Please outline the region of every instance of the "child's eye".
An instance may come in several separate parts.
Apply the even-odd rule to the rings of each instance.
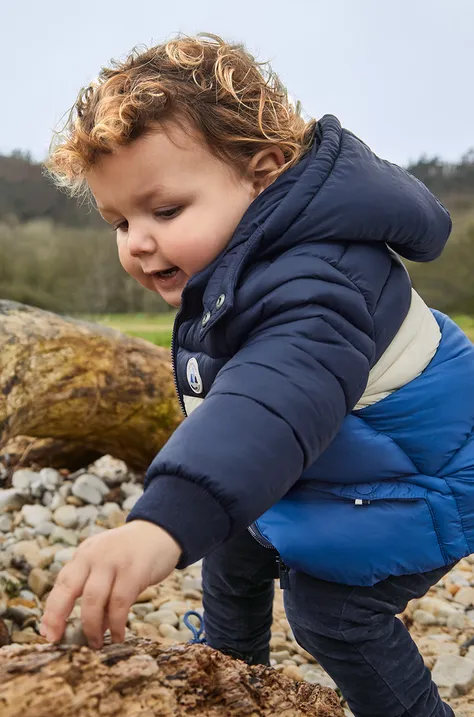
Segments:
[[[128,228],[128,222],[126,221],[124,221],[120,223],[113,226],[112,230],[115,231],[126,231]]]
[[[178,207],[167,208],[169,209],[158,210],[155,212],[155,216],[165,219],[169,219],[173,218],[179,214],[181,210],[181,207],[177,206]]]

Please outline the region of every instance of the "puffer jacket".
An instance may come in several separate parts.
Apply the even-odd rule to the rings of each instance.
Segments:
[[[400,257],[427,262],[439,256],[452,229],[448,213],[424,185],[399,167],[382,160],[329,114],[317,123],[312,149],[298,164],[283,174],[250,205],[227,248],[212,264],[188,282],[175,323],[172,353],[179,397],[188,416],[153,461],[146,475],[145,491],[127,518],[152,521],[173,535],[184,551],[178,568],[187,566],[246,528],[262,543],[277,550],[286,565],[328,580],[366,586],[391,575],[427,571],[474,552],[474,348],[465,336],[446,316],[431,313],[413,291]]]

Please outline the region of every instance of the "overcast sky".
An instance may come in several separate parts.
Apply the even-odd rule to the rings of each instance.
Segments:
[[[425,153],[455,161],[474,144],[474,0],[283,0],[82,0],[66,2],[62,0],[0,0],[0,153],[9,153],[16,148],[30,150],[36,159],[44,159],[54,126],[73,103],[79,89],[90,81],[111,57],[124,57],[135,44],[153,45],[180,31],[191,34],[204,30],[244,44],[262,60],[269,59],[293,96],[301,100],[306,113],[317,118],[326,113],[336,114],[343,124],[367,142],[377,154],[403,165]]]

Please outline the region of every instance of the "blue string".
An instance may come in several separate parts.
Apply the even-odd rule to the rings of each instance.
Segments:
[[[187,644],[203,644],[207,642],[204,636],[203,638],[204,626],[204,621],[202,616],[198,612],[194,611],[187,611],[183,617],[183,621],[185,625],[193,634],[193,639]],[[190,622],[189,617],[193,616],[197,617],[199,621],[199,628]]]

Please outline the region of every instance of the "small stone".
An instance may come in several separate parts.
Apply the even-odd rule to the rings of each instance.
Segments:
[[[79,537],[75,531],[64,528],[56,525],[50,537],[51,543],[63,543],[67,545],[73,546],[77,546],[79,542]]]
[[[290,654],[288,650],[279,650],[277,651],[271,652],[270,655],[271,659],[275,660],[276,664],[282,663],[282,662],[290,657]]]
[[[173,626],[165,623],[160,625],[158,629],[160,635],[167,639],[171,639],[177,642],[179,631]]]
[[[46,507],[50,508],[50,510],[54,500],[54,495],[53,493],[49,491],[45,491],[45,492],[42,497],[42,504]]]
[[[138,495],[133,495],[126,498],[122,505],[123,510],[126,511],[131,511],[136,503],[139,499],[142,496]]]
[[[463,630],[466,626],[466,616],[462,613],[458,613],[449,616],[447,622],[447,627],[452,629],[459,630]]]
[[[0,512],[7,509],[16,510],[20,510],[24,504],[25,500],[25,496],[20,495],[16,489],[12,488],[13,489],[4,489],[0,490]]]
[[[66,498],[66,503],[67,505],[71,505],[77,508],[78,507],[83,507],[85,503],[83,503],[85,502],[76,496],[72,495]]]
[[[81,541],[107,531],[107,529],[103,527],[93,524],[91,524],[82,529],[79,535],[79,538]]]
[[[124,481],[128,473],[127,465],[123,461],[116,459],[109,455],[105,455],[89,466],[89,471],[102,479],[110,486],[114,486]]]
[[[10,517],[6,514],[2,515],[0,515],[0,532],[7,533],[11,531],[12,529],[12,521]]]
[[[38,635],[32,627],[27,627],[24,629],[19,631],[13,629],[11,637],[13,643],[26,644],[45,643],[45,639]]]
[[[142,591],[136,598],[135,603],[151,602],[153,600],[157,597],[158,591],[156,587],[150,586]]]
[[[33,540],[29,540],[25,541],[21,541],[12,546],[11,553],[16,557],[23,557],[31,567],[40,567],[43,559],[38,544]]]
[[[142,603],[136,603],[131,606],[131,609],[134,614],[135,615],[142,619],[149,613],[154,611],[154,607],[152,602],[144,602]]]
[[[143,488],[141,486],[131,482],[123,482],[120,486],[122,492],[125,496],[129,497],[133,495],[136,496],[141,496],[143,492]]]
[[[38,474],[35,472],[28,469],[21,469],[14,472],[12,476],[12,486],[20,493],[24,495],[29,495],[31,491],[31,487],[32,483],[38,479]]]
[[[72,494],[73,481],[65,481],[57,490],[57,492],[62,499],[63,499],[65,504],[65,502],[67,497]]]
[[[191,630],[185,627],[180,629],[179,629],[177,633],[176,641],[182,643],[186,643],[190,641],[194,638],[194,635]]]
[[[155,625],[146,623],[147,622],[133,621],[130,626],[131,630],[139,637],[152,640],[159,641],[160,639],[160,634],[159,629]]]
[[[39,568],[33,568],[29,574],[28,579],[28,584],[31,589],[38,597],[42,598],[46,592],[52,589],[54,582],[54,578],[49,572]]]
[[[202,594],[196,590],[187,590],[183,592],[183,596],[186,600],[187,599],[198,601],[202,600]]]
[[[36,535],[40,535],[42,536],[49,537],[52,533],[56,527],[54,523],[50,521],[45,521],[36,526],[35,531]]]
[[[49,491],[54,492],[58,487],[62,481],[62,477],[60,473],[56,470],[52,468],[46,468],[40,469],[39,475],[43,483],[45,489]]]
[[[54,558],[55,562],[61,564],[61,566],[72,560],[72,559],[77,551],[77,547],[70,547],[68,548],[61,549],[56,552]]]
[[[52,511],[55,512],[59,508],[66,505],[66,499],[61,496],[59,492],[55,492],[57,493],[54,493],[53,497],[49,506]]]
[[[183,592],[190,591],[198,591],[202,593],[202,578],[200,577],[194,578],[196,577],[184,576],[182,584],[182,588]]]
[[[169,600],[161,604],[160,610],[171,610],[179,616],[183,615],[189,610],[189,606],[186,602],[178,600]]]
[[[160,610],[151,612],[147,614],[144,618],[144,622],[152,624],[158,627],[162,624],[168,624],[177,627],[179,622],[177,614],[171,610],[160,609]]]
[[[99,505],[102,501],[103,496],[108,492],[108,488],[105,483],[95,476],[91,474],[85,474],[77,478],[72,487],[72,494],[86,503],[95,505]]]
[[[474,685],[474,661],[464,657],[444,654],[439,657],[434,667],[432,674],[433,680],[443,693],[443,697],[455,697],[466,694]]]
[[[338,689],[336,683],[332,679],[322,668],[318,667],[313,667],[312,669],[305,672],[304,675],[304,680],[312,684],[318,684],[335,690]]]
[[[88,646],[88,641],[86,636],[83,630],[80,620],[75,619],[77,620],[73,620],[66,625],[66,629],[60,642],[65,645],[73,645]]]
[[[303,677],[299,668],[295,665],[285,665],[282,671],[282,675],[283,674],[290,679],[296,681],[302,681]]]
[[[62,527],[68,529],[77,527],[78,519],[77,508],[73,505],[64,505],[57,508],[54,513],[53,518],[56,524]]]
[[[456,594],[454,597],[454,601],[466,607],[474,606],[474,587],[462,587]]]
[[[22,514],[25,521],[29,526],[36,527],[45,521],[51,520],[52,516],[51,510],[44,506],[37,504],[32,505],[24,505],[22,509]]]
[[[438,624],[438,619],[431,613],[425,610],[418,609],[413,612],[413,620],[417,623],[421,625],[434,625]]]
[[[91,505],[84,505],[86,506],[76,508],[76,512],[78,521],[78,527],[81,529],[89,525],[94,524],[99,512],[95,506]]]

